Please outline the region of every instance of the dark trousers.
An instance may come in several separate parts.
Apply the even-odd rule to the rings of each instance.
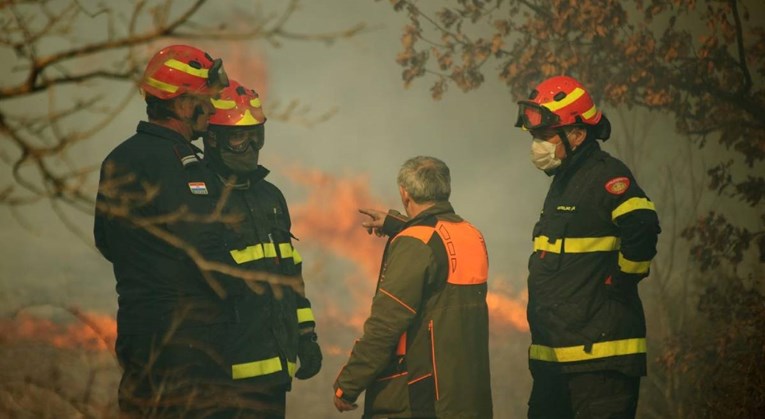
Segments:
[[[116,353],[123,371],[118,394],[119,407],[124,417],[207,417],[219,407],[215,396],[221,383],[225,383],[228,378],[220,352],[217,348],[216,339],[220,339],[218,326],[202,326],[172,331],[166,331],[150,334],[119,334],[116,344]]]
[[[118,399],[122,418],[201,418],[224,419],[281,419],[285,418],[286,393],[289,383],[275,385],[255,383],[245,380],[232,380],[229,366],[222,355],[221,342],[225,342],[226,325],[210,325],[154,334],[118,335],[116,351],[123,373],[119,388]]]
[[[253,385],[236,383],[233,385],[229,385],[220,399],[224,406],[208,418],[221,419],[284,419],[286,414],[286,385]]]
[[[552,418],[559,419],[571,418],[582,419],[631,419],[635,417],[639,393],[640,377],[629,376],[613,371],[599,371],[595,372],[568,374],[555,374],[535,373],[532,390],[529,402],[528,418],[533,419]]]

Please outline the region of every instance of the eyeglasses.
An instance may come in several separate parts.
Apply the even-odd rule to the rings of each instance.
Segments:
[[[521,126],[528,130],[536,130],[553,126],[560,122],[560,117],[545,107],[530,101],[519,101],[519,114],[516,126]]]

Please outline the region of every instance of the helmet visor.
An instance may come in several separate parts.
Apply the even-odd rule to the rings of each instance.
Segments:
[[[545,107],[530,101],[519,101],[519,121],[522,127],[528,130],[553,127],[560,122],[560,117]]]
[[[225,71],[223,64],[222,59],[219,58],[214,60],[212,65],[208,72],[207,84],[211,88],[217,91],[221,90],[229,85],[229,80]]]

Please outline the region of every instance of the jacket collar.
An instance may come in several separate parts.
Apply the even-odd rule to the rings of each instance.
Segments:
[[[590,160],[588,158],[598,151],[600,151],[600,147],[596,140],[593,139],[586,142],[582,145],[582,148],[578,150],[578,152],[573,154],[568,162],[566,162],[565,167],[561,167],[561,170],[555,174],[555,178],[567,177],[571,174],[577,171],[577,169],[583,165],[585,161]]]
[[[137,127],[136,132],[146,134],[158,137],[165,140],[169,140],[175,142],[180,142],[186,144],[191,143],[185,139],[181,134],[169,128],[150,122],[144,121],[140,121]]]
[[[406,226],[414,225],[419,223],[426,218],[443,214],[454,214],[454,210],[452,206],[449,201],[436,202],[433,206],[432,206],[424,210],[416,216],[412,218],[405,223],[405,227]]]
[[[250,189],[250,186],[259,182],[265,178],[270,172],[268,169],[261,165],[258,165],[257,169],[251,172],[244,174],[236,174],[230,173],[228,178],[216,171],[216,174],[224,185],[232,186],[233,189],[242,190]],[[229,179],[234,179],[232,184]]]

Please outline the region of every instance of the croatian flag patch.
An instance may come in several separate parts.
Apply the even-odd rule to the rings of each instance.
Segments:
[[[201,195],[207,195],[208,191],[204,182],[189,182],[188,185],[192,194]]]

